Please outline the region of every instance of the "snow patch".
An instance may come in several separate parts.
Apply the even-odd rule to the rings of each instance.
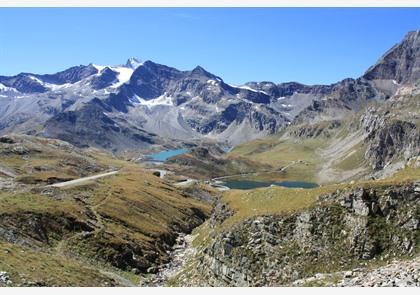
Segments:
[[[44,82],[37,78],[33,76],[29,76],[30,79],[42,85],[44,85]]]
[[[5,86],[4,84],[0,83],[0,92],[19,92],[14,88]]]
[[[92,64],[92,66],[98,70],[98,74],[100,74],[101,71],[105,68],[106,68],[106,66],[96,65],[97,64]]]
[[[100,76],[105,68],[108,68],[115,72],[117,72],[117,77],[118,81],[108,87],[111,88],[116,88],[121,86],[129,81],[136,67],[132,66],[102,66],[94,64],[91,65],[96,68],[99,72],[95,76]],[[140,64],[140,62],[138,66],[142,65]]]
[[[53,91],[64,89],[72,86],[72,84],[71,83],[67,83],[60,85],[52,84],[48,83],[44,83],[44,86]]]
[[[247,90],[258,93],[262,93],[266,95],[268,95],[267,92],[261,90],[257,90],[245,85],[239,86],[234,86],[236,85],[227,84],[230,86],[236,88]]]
[[[133,68],[123,67],[111,67],[111,70],[118,72],[118,82],[117,82],[109,87],[114,88],[116,88],[129,81],[134,71],[134,69]]]
[[[52,91],[54,91],[70,87],[74,84],[69,83],[61,84],[62,85],[56,84],[55,84],[44,82],[41,80],[33,76],[29,76],[30,79],[40,84],[48,89]]]
[[[218,81],[211,79],[206,81],[208,82],[207,83],[213,86],[217,86],[218,82]]]
[[[149,108],[153,108],[152,107],[165,105],[168,106],[172,106],[174,105],[172,99],[172,97],[167,96],[165,92],[164,94],[154,99],[148,100],[143,99],[136,95],[134,95],[134,97],[130,99],[131,102],[146,106]]]

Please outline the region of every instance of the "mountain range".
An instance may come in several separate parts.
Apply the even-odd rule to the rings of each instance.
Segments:
[[[295,82],[277,84],[272,82],[249,82],[241,86],[235,86],[224,82],[222,78],[211,73],[199,66],[189,71],[183,71],[149,61],[142,62],[132,57],[124,65],[110,66],[100,66],[93,64],[76,66],[54,74],[41,74],[22,73],[12,77],[0,76],[0,134],[21,133],[65,140],[80,147],[93,146],[117,152],[133,149],[141,149],[175,140],[190,141],[197,139],[224,142],[235,145],[278,132],[291,124],[340,119],[362,108],[371,101],[385,101],[400,91],[417,84],[420,76],[419,47],[419,31],[407,33],[403,40],[392,48],[360,78],[348,79],[329,85],[305,85]]]

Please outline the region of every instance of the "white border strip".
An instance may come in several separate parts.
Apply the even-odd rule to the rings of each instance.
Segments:
[[[329,0],[86,0],[82,1],[78,0],[0,0],[0,7],[420,7],[420,0],[402,0],[398,1],[394,0],[343,0],[339,1]]]

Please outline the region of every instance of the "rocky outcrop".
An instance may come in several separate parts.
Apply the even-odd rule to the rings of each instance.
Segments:
[[[0,287],[2,287],[10,285],[13,283],[10,278],[9,274],[8,273],[4,271],[0,271]]]
[[[271,286],[288,285],[292,282],[325,271],[343,271],[352,267],[369,261],[402,255],[413,255],[418,249],[420,218],[420,183],[396,186],[366,190],[362,188],[342,191],[320,197],[319,201],[310,209],[295,214],[262,216],[249,219],[217,235],[209,245],[204,248],[199,256],[195,274],[196,284],[216,286]]]
[[[402,160],[406,160],[420,155],[420,131],[417,125],[411,122],[395,119],[371,107],[361,119],[363,130],[368,134],[366,139],[367,147],[365,157],[369,162],[374,170],[378,170],[382,169],[393,161],[398,159]]]
[[[11,243],[26,246],[37,247],[41,247],[45,244],[50,246],[53,245],[56,239],[60,239],[69,234],[75,232],[89,232],[93,231],[93,227],[84,221],[78,220],[72,216],[59,216],[51,214],[38,214],[34,213],[14,214],[2,213],[0,216],[0,237],[1,239]]]

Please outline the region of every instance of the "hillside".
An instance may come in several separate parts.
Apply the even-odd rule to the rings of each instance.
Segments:
[[[0,195],[0,220],[1,252],[0,269],[8,273],[12,286],[42,285],[51,286],[96,286],[138,284],[140,280],[139,274],[146,274],[154,271],[155,267],[168,260],[168,251],[175,242],[177,235],[182,232],[190,232],[193,228],[202,223],[210,211],[210,205],[194,198],[181,190],[172,187],[158,177],[134,164],[120,160],[99,151],[83,151],[61,141],[43,139],[26,136],[1,137],[0,152],[6,157],[1,157],[0,164],[4,172],[0,179],[2,189]],[[115,175],[62,188],[49,187],[48,184],[94,174],[107,170],[119,170]]]

